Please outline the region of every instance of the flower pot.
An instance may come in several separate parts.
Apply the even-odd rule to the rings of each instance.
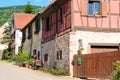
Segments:
[[[25,67],[29,68],[29,64],[25,64]]]
[[[81,58],[78,58],[78,65],[80,65],[82,63]]]

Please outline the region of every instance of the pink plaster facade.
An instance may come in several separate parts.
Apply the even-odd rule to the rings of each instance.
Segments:
[[[100,6],[101,10],[100,15],[89,16],[88,13],[88,0],[72,0],[72,9],[73,15],[72,13],[73,19],[73,24],[75,28],[80,28],[87,29],[85,28],[89,29],[88,28],[105,29],[120,29],[120,0],[91,0],[94,1],[100,1],[101,5]]]

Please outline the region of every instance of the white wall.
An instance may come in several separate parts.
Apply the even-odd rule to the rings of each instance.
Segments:
[[[119,44],[120,42],[120,32],[106,32],[108,31],[104,32],[105,31],[101,32],[93,31],[94,32],[90,31],[76,31],[76,38],[77,40],[82,39],[84,49],[83,54],[85,54],[89,52],[88,46],[89,48],[89,43],[101,43],[114,44]]]

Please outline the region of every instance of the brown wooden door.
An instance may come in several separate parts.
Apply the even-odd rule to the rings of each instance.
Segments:
[[[88,54],[82,55],[82,63],[81,65],[77,65],[78,56],[76,56],[78,55],[74,56],[74,63],[75,61],[73,68],[74,72],[73,70],[74,73],[73,73],[75,77],[81,77],[96,78],[109,78],[112,73],[114,69],[113,64],[115,61],[120,60],[120,51],[116,51],[112,52],[107,52],[101,53],[97,54],[99,53],[92,54]]]

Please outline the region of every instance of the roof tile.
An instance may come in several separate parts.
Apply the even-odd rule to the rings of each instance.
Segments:
[[[14,18],[14,26],[17,28],[21,29],[25,27],[36,15],[37,14],[27,14],[19,13],[15,13],[13,14]]]

